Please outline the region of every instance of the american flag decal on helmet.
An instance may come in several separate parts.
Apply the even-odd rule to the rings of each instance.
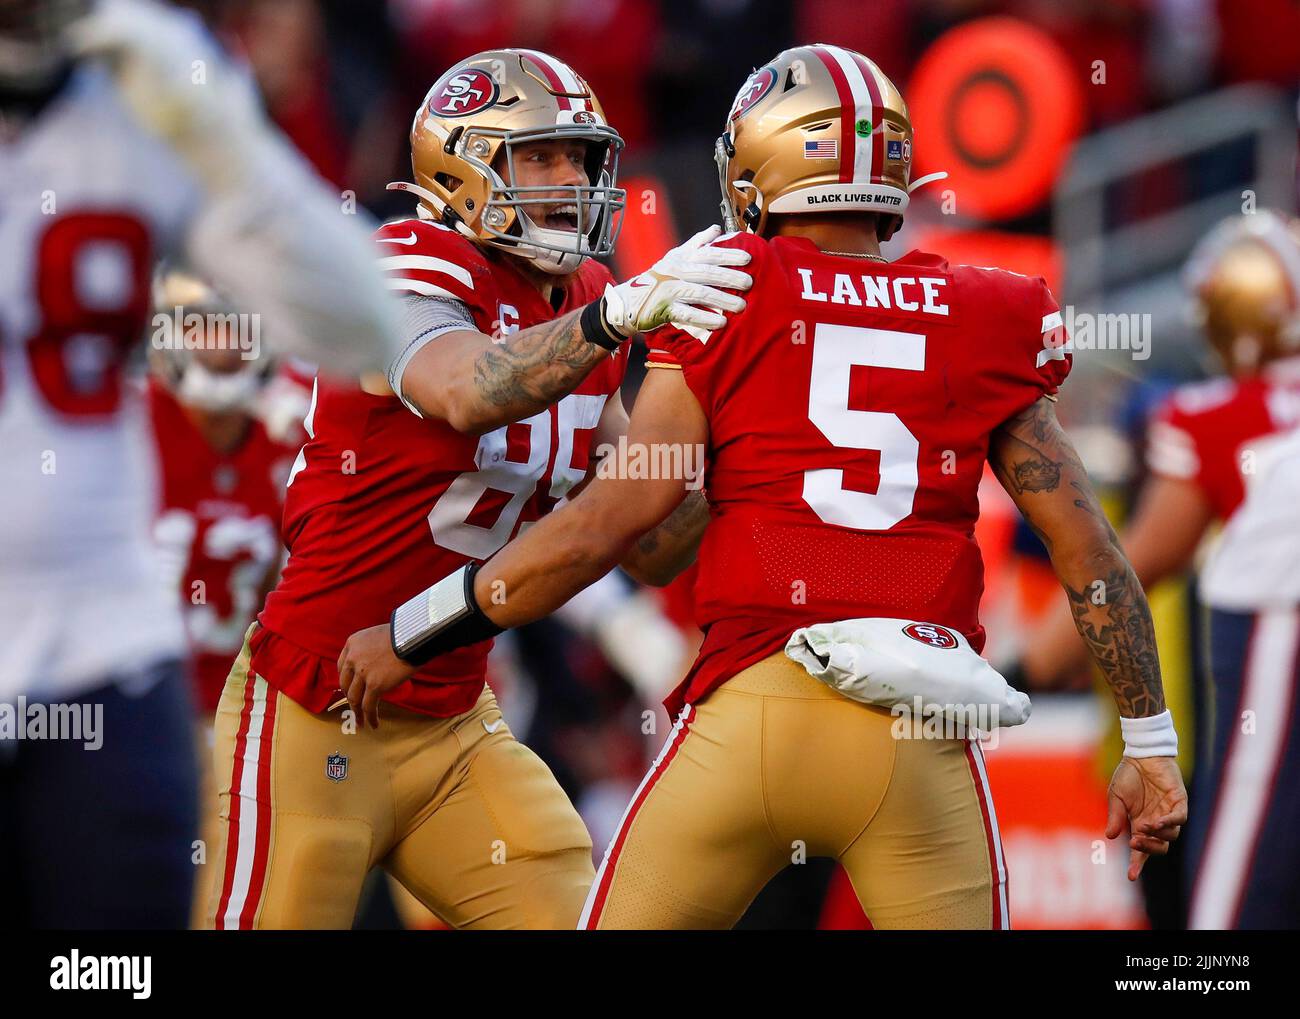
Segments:
[[[804,158],[809,159],[837,159],[839,154],[838,140],[830,139],[831,140],[809,141],[804,141]]]

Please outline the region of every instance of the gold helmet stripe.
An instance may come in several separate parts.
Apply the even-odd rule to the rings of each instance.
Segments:
[[[844,183],[869,183],[881,174],[881,146],[876,144],[875,112],[882,104],[880,89],[871,71],[852,53],[835,46],[817,45],[813,50],[825,66],[835,84],[841,107],[841,129],[840,180]],[[869,128],[864,136],[856,130],[856,125],[865,120]]]
[[[521,49],[516,52],[528,57],[542,73],[553,92],[557,93],[557,101],[561,110],[585,109],[589,112],[593,109],[588,90],[571,67],[555,58],[535,50]],[[579,98],[586,94],[587,98]]]

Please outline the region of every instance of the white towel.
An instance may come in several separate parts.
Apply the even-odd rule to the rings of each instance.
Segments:
[[[784,652],[813,676],[847,697],[871,705],[915,711],[918,704],[926,715],[939,715],[957,722],[969,722],[981,730],[1021,724],[1029,718],[1031,708],[1029,696],[1009,686],[1005,679],[973,650],[962,634],[937,624],[894,618],[860,618],[803,627],[791,634]]]

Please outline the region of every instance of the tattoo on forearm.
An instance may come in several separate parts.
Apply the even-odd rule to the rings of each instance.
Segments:
[[[1139,717],[1164,712],[1165,705],[1153,624],[1148,602],[1132,569],[1116,549],[1116,563],[1101,577],[1081,590],[1065,585],[1075,624],[1112,690],[1121,714],[1130,717]]]
[[[676,544],[681,538],[701,532],[708,521],[709,513],[707,500],[701,492],[690,492],[686,498],[664,521],[638,539],[636,547],[639,554],[650,557],[659,551],[662,543]]]
[[[1000,480],[1013,496],[1029,524],[1044,543],[1062,579],[1077,628],[1113,692],[1121,714],[1136,717],[1162,712],[1165,706],[1153,625],[1147,599],[1089,482],[1086,469],[1056,419],[1051,404],[1041,400],[1000,427],[990,446],[990,461]],[[1071,547],[1078,548],[1079,534],[1087,536],[1094,551],[1087,567],[1057,561],[1052,535],[1069,536]]]
[[[520,331],[481,353],[475,361],[474,370],[475,385],[484,399],[495,406],[521,405],[521,409],[532,408],[539,410],[568,394],[608,352],[587,341],[580,330],[580,310]]]

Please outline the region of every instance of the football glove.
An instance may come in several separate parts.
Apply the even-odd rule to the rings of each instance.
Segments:
[[[623,283],[607,285],[602,304],[602,316],[609,329],[625,338],[639,332],[646,332],[670,323],[702,341],[727,322],[723,312],[739,312],[746,306],[744,298],[721,289],[748,290],[752,284],[752,277],[730,266],[745,266],[750,260],[750,254],[742,249],[710,247],[711,243],[722,235],[722,227],[715,225],[700,232],[666,254],[647,271]]]
[[[140,125],[168,145],[210,192],[221,192],[245,185],[272,130],[259,105],[255,87],[248,73],[226,58],[194,14],[143,0],[104,0],[87,16],[69,28],[69,39],[77,57],[102,61],[111,69],[118,91],[131,115]]]

